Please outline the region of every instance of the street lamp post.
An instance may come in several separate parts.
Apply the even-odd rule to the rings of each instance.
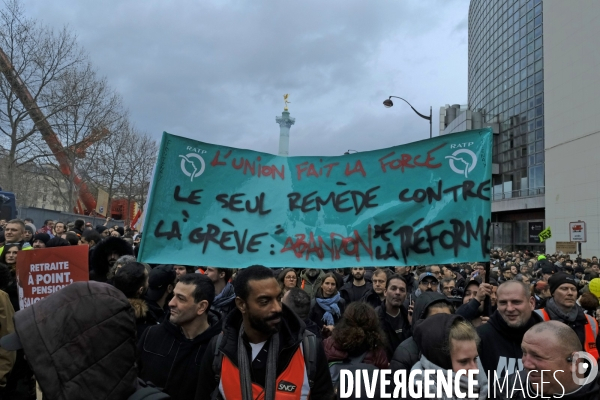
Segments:
[[[406,100],[400,97],[396,96],[389,96],[389,98],[383,101],[384,107],[389,108],[393,106],[393,103],[391,99],[392,97],[395,98],[402,100],[408,104],[414,112],[422,118],[429,121],[430,127],[430,138],[432,138],[432,108],[430,105],[430,115],[428,116],[424,115],[420,113]]]

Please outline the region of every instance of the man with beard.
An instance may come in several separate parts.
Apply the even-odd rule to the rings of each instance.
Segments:
[[[133,255],[133,249],[125,240],[115,237],[109,237],[103,240],[102,240],[95,246],[90,259],[90,280],[105,282],[107,281],[107,276],[109,272],[119,258],[124,255]]]
[[[304,290],[310,295],[311,299],[314,299],[317,291],[321,285],[325,272],[322,270],[311,268],[312,269],[307,269],[299,276],[302,280],[301,287]]]
[[[388,360],[391,360],[395,350],[404,340],[411,336],[409,316],[408,311],[403,305],[407,295],[406,282],[402,276],[395,274],[388,279],[384,293],[385,299],[382,305],[376,309],[378,314],[381,327],[387,337],[386,350]]]
[[[306,331],[304,325],[297,315],[281,303],[281,289],[271,270],[265,267],[256,265],[241,270],[237,275],[234,284],[236,309],[229,313],[223,324],[223,332],[212,339],[203,359],[199,374],[196,398],[201,400],[220,397],[227,399],[233,398],[274,400],[280,396],[301,399],[331,399],[334,395],[333,388],[326,358],[321,344],[312,333]]]
[[[149,309],[153,314],[154,318],[158,323],[162,323],[167,315],[168,309],[168,304],[173,296],[173,293],[176,279],[175,272],[170,264],[157,266],[150,271],[148,282],[148,289],[145,296],[145,299]],[[132,256],[123,256],[127,258]]]
[[[504,375],[514,373],[523,369],[522,360],[523,355],[521,345],[525,332],[535,324],[542,321],[541,317],[532,311],[535,309],[535,300],[530,294],[528,285],[518,281],[508,281],[499,286],[497,292],[497,309],[491,316],[488,322],[478,327],[477,331],[481,339],[479,354],[482,365],[490,377],[504,378]]]
[[[220,333],[221,329],[217,315],[209,311],[215,293],[213,285],[209,278],[201,274],[185,274],[179,278],[174,290],[174,298],[169,302],[170,314],[169,319],[158,325],[152,326],[145,331],[138,342],[138,357],[139,377],[160,387],[174,399],[193,400],[196,394],[197,379],[201,361],[211,339]],[[169,279],[175,280],[173,269],[169,271]]]
[[[404,303],[405,308],[409,308],[414,301],[424,292],[438,292],[439,286],[439,282],[437,278],[433,274],[429,272],[425,272],[419,275],[419,276],[417,289],[407,297]]]
[[[5,245],[11,244],[21,244],[21,250],[31,250],[33,247],[29,243],[24,240],[25,230],[25,224],[22,220],[14,219],[9,221],[6,225],[4,229]],[[0,249],[0,255],[2,255],[5,246],[1,246]]]
[[[33,238],[32,244],[34,249],[45,248],[46,248],[47,243],[49,242],[51,238],[49,234],[45,233],[37,233]]]
[[[367,291],[371,290],[373,285],[365,280],[365,271],[364,267],[353,267],[351,271],[353,279],[345,284],[340,290],[340,295],[345,301],[347,306],[352,302],[361,300]]]
[[[385,291],[387,280],[387,272],[383,269],[377,269],[373,272],[372,279],[372,289],[366,292],[361,300],[369,304],[374,308],[380,307],[385,299]]]
[[[221,315],[223,319],[229,312],[235,308],[235,292],[232,283],[228,281],[231,279],[233,273],[232,269],[226,268],[207,267],[205,274],[213,283],[215,290],[215,298],[212,304],[211,309]]]
[[[572,328],[579,338],[584,350],[589,353],[598,360],[599,356],[598,347],[600,344],[598,332],[598,324],[594,317],[585,314],[583,309],[576,303],[578,295],[577,285],[574,277],[562,272],[560,272],[551,276],[548,281],[552,297],[547,302],[544,308],[535,310],[545,321],[556,320],[566,324]]]

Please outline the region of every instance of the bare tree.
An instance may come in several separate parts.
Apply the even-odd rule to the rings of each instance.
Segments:
[[[122,168],[123,168],[123,174],[121,184],[118,189],[119,193],[131,204],[136,201],[142,210],[143,209],[150,182],[152,172],[157,159],[158,147],[156,141],[151,138],[147,135],[134,130],[131,138],[124,149]]]
[[[18,0],[8,0],[0,11],[0,49],[2,53],[2,66],[5,76],[9,75],[27,88],[32,102],[46,118],[51,118],[68,106],[69,102],[63,97],[57,95],[55,86],[73,70],[85,63],[86,57],[82,50],[78,47],[74,36],[65,28],[57,32],[47,27],[39,25],[36,21],[26,18]],[[0,76],[0,142],[6,150],[5,186],[7,190],[19,191],[16,177],[21,167],[49,154],[50,150],[42,145],[42,139],[35,122],[31,119],[27,108],[19,98],[19,94],[14,89],[14,83]]]
[[[45,165],[54,165],[58,171],[63,169],[63,174],[50,174],[49,178],[57,188],[64,188],[65,199],[70,209],[75,208],[74,196],[71,194],[76,192],[75,178],[77,170],[81,170],[89,168],[97,168],[94,163],[103,148],[99,146],[91,146],[103,138],[108,138],[112,129],[119,129],[124,116],[121,99],[108,85],[106,79],[98,79],[90,64],[86,64],[85,68],[73,69],[62,75],[51,94],[57,97],[65,99],[69,105],[54,114],[49,118],[59,139],[64,147],[64,159],[68,167],[69,174],[64,174],[64,165],[58,165],[52,157],[44,157],[40,159]],[[43,148],[38,148],[37,152],[43,152]]]

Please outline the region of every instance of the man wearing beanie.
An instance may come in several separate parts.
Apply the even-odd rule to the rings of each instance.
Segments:
[[[598,323],[594,318],[584,313],[584,311],[576,302],[578,295],[577,284],[574,277],[562,272],[560,272],[551,276],[548,281],[552,297],[547,302],[545,307],[536,311],[545,321],[554,320],[559,321],[571,327],[575,332],[581,341],[584,351],[589,353],[598,360],[599,358],[598,345],[600,345],[598,338]]]
[[[34,235],[32,242],[32,246],[34,249],[45,248],[48,242],[51,238],[49,234],[45,233],[38,233]]]

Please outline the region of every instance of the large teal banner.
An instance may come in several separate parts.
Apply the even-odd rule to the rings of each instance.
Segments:
[[[492,130],[484,129],[453,134],[386,149],[332,157],[283,157],[200,142],[164,133],[147,207],[140,258],[143,262],[239,268],[257,264],[273,267],[302,267],[335,268],[355,266],[394,266],[483,261],[488,260],[491,204]]]

